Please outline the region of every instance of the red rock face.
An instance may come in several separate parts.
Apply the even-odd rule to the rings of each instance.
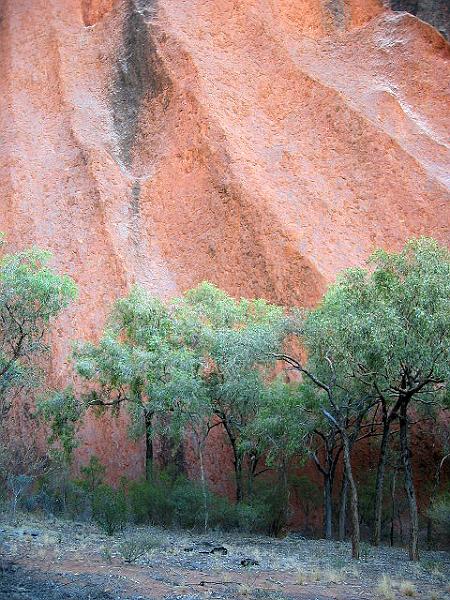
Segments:
[[[97,337],[111,303],[136,281],[165,298],[208,278],[235,295],[260,296],[279,303],[313,305],[340,269],[361,263],[376,246],[397,249],[411,236],[425,234],[449,241],[448,122],[449,46],[433,28],[410,15],[388,11],[378,0],[0,0],[0,128],[1,230],[5,231],[13,249],[33,242],[53,250],[55,264],[78,280],[81,298],[60,320],[54,336],[53,375],[56,385],[65,383],[70,339]],[[116,474],[123,468],[132,476],[142,471],[143,453],[110,424],[99,428],[94,422],[87,425],[85,436],[92,450],[107,459]],[[110,453],[112,439],[118,452]]]

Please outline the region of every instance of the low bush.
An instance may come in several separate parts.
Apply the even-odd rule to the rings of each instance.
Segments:
[[[149,481],[139,480],[140,481],[124,482],[124,486],[126,490],[129,507],[130,511],[130,515],[134,523],[141,524],[148,523],[151,519],[152,508],[154,496],[154,487]]]
[[[431,519],[438,528],[442,529],[442,531],[450,531],[450,491],[445,492],[438,496],[429,509],[428,514]]]
[[[184,477],[180,477],[174,482],[170,496],[170,502],[172,506],[173,524],[185,528],[200,528],[204,522],[204,499],[201,487],[195,482],[193,482]],[[211,494],[208,494],[208,505],[211,505]]]
[[[124,482],[130,515],[133,522],[196,529],[202,528],[204,523],[204,500],[203,491],[199,483],[184,476],[174,475],[169,471],[162,471],[149,481],[144,480],[128,482]],[[259,532],[277,535],[284,524],[285,511],[283,497],[276,485],[270,482],[258,484],[254,498],[250,501],[236,505],[227,498],[207,491],[208,521],[210,527],[225,530],[239,529],[248,532]]]
[[[178,526],[184,528],[198,529],[202,527],[204,522],[204,500],[202,488],[197,482],[190,480],[184,476],[175,476],[169,471],[163,471],[153,476],[151,481],[142,480],[124,483],[130,514],[134,523],[150,523],[154,525],[169,526]],[[208,492],[209,523],[211,527],[218,527],[229,530],[238,526],[238,510],[225,498]]]
[[[162,546],[162,540],[157,536],[140,533],[136,533],[126,537],[119,545],[118,549],[125,562],[130,563],[134,563],[138,560],[143,557],[149,552],[154,549]]]
[[[98,525],[106,534],[111,536],[118,530],[122,529],[126,523],[128,515],[125,495],[122,489],[117,490],[106,484],[100,484],[94,491],[92,495],[92,515],[94,520]]]
[[[76,482],[78,486],[90,495],[94,494],[97,488],[104,483],[104,476],[106,471],[106,467],[100,461],[96,455],[92,455],[89,460],[88,464],[80,468],[81,477]]]

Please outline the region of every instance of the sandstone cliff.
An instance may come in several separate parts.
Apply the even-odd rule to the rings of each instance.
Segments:
[[[80,286],[80,301],[61,319],[54,337],[53,371],[56,383],[64,382],[70,339],[97,335],[111,302],[137,281],[165,297],[207,278],[235,294],[263,296],[276,302],[312,305],[339,269],[360,263],[375,246],[398,248],[412,235],[428,234],[442,241],[449,240],[448,44],[434,28],[408,13],[392,12],[382,0],[55,0],[0,0],[0,179],[2,186],[0,225],[14,248],[33,242],[53,250],[56,264],[75,278]],[[101,454],[114,443],[121,452],[110,461],[134,474],[142,467],[142,457],[122,445],[120,430],[110,428],[99,435],[94,422],[84,432]],[[446,30],[445,3],[392,1],[393,8],[405,8]]]

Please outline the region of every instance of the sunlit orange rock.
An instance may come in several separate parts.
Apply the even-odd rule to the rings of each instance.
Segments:
[[[443,37],[429,25],[408,14],[390,11],[378,0],[12,0],[0,0],[0,168],[1,194],[0,230],[6,231],[12,249],[33,243],[52,249],[56,266],[74,277],[80,286],[80,299],[59,321],[53,338],[54,351],[51,368],[55,385],[67,382],[70,341],[79,338],[96,338],[112,302],[137,281],[156,294],[167,298],[207,278],[235,295],[260,296],[285,304],[313,305],[340,269],[361,263],[376,246],[398,250],[407,238],[423,234],[449,241],[449,47]],[[130,477],[142,472],[143,454],[114,424],[87,423],[84,434],[91,451],[101,454],[117,477],[124,468]]]

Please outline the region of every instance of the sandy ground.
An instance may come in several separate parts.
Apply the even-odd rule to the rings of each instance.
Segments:
[[[410,564],[403,549],[364,547],[363,559],[356,562],[349,559],[350,544],[317,540],[307,540],[293,533],[283,540],[264,537],[215,532],[204,535],[193,532],[167,531],[152,527],[130,528],[112,537],[103,536],[94,525],[25,515],[20,515],[14,524],[3,514],[0,524],[2,557],[0,575],[0,600],[252,600],[373,600],[377,598],[388,600],[412,597],[430,600],[450,599],[450,554],[445,552],[423,552],[420,564]],[[124,557],[132,539],[139,545],[143,540],[151,547],[139,558],[130,565]],[[388,576],[392,586],[391,596],[379,586],[383,576]],[[255,563],[244,567],[241,561]]]

